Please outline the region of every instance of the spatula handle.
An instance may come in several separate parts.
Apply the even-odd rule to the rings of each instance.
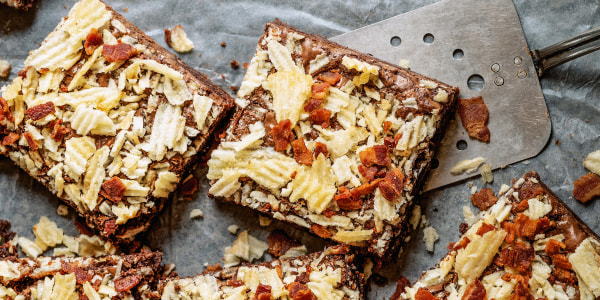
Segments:
[[[538,68],[538,76],[540,77],[549,69],[579,57],[600,49],[600,27],[598,27],[563,41],[539,50],[533,50],[533,56]]]

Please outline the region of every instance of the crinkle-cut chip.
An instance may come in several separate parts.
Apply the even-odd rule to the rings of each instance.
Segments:
[[[342,59],[342,65],[349,69],[354,69],[362,73],[366,73],[374,75],[378,75],[379,67],[367,63],[359,60],[355,58],[344,56]]]
[[[322,68],[328,65],[330,61],[327,53],[322,53],[318,55],[315,58],[309,62],[309,74],[313,74]]]
[[[503,271],[499,271],[494,273],[484,276],[481,281],[484,286],[485,287],[488,299],[509,300],[516,285],[516,280],[512,279],[509,281],[502,280],[502,276],[506,273]]]
[[[240,141],[231,142],[222,142],[221,145],[223,149],[232,149],[238,152],[255,145],[259,142],[262,143],[261,139],[265,136],[266,132],[264,125],[260,121],[255,123],[249,125],[250,133],[242,137]]]
[[[438,240],[439,236],[437,232],[434,227],[430,226],[425,227],[423,230],[424,235],[423,239],[425,243],[427,251],[432,252],[434,251],[434,245],[437,240]]]
[[[94,210],[97,204],[98,196],[103,182],[106,175],[105,172],[105,165],[108,159],[110,150],[109,150],[108,146],[103,146],[102,148],[98,149],[90,160],[86,172],[83,183],[84,184],[83,193],[83,201],[90,210]]]
[[[312,77],[296,70],[297,71],[278,71],[268,76],[267,80],[264,86],[273,96],[273,108],[277,122],[287,119],[290,119],[292,129],[300,119],[300,114],[304,111],[303,107],[305,102],[311,95]]]
[[[255,56],[253,57],[247,70],[237,95],[242,98],[248,95],[256,88],[262,84],[266,79],[269,72],[271,68],[271,63],[266,62],[268,56],[267,51],[261,50],[257,50]]]
[[[87,135],[90,133],[96,135],[101,135],[114,136],[116,133],[116,127],[115,125],[105,112],[83,105],[77,108],[70,120],[72,129],[73,127],[79,135]]]
[[[57,27],[57,30],[52,31],[44,41],[40,47],[32,52],[25,62],[25,66],[33,66],[37,69],[49,69],[50,72],[59,69],[69,70],[81,57],[80,51],[83,46],[82,43],[86,38],[92,28],[102,29],[107,27],[112,17],[112,13],[108,10],[102,2],[93,0],[84,0],[75,4],[69,14],[69,17],[62,20]]]
[[[379,232],[382,228],[381,223],[383,221],[393,222],[396,216],[397,216],[394,202],[387,200],[383,195],[380,190],[381,189],[376,189],[374,196],[374,214],[376,221],[376,225],[380,225],[377,228]]]
[[[202,96],[194,93],[193,99],[194,113],[194,118],[196,122],[198,130],[203,130],[205,126],[206,119],[211,109],[213,103],[212,99],[206,96]]]
[[[152,195],[159,198],[164,197],[168,197],[170,193],[174,191],[177,187],[178,179],[177,175],[175,173],[166,171],[167,172],[160,172],[155,183],[154,188]]]
[[[437,94],[433,97],[433,100],[440,103],[447,103],[448,101],[448,93],[444,90],[439,90]]]
[[[588,155],[584,161],[583,164],[587,169],[594,173],[598,175],[600,175],[600,150],[598,150],[588,154]]]
[[[212,195],[218,197],[229,197],[241,188],[241,183],[237,180],[245,174],[236,169],[229,169],[224,171],[223,169],[221,178],[213,184],[210,188],[208,192]]]
[[[523,212],[523,213],[531,219],[534,220],[541,218],[547,214],[551,211],[552,211],[552,205],[548,203],[545,203],[541,201],[536,198],[532,198],[528,200],[529,208]]]
[[[58,163],[47,172],[48,175],[54,178],[54,181],[49,183],[54,189],[59,197],[62,195],[64,187],[63,168],[63,163]]]
[[[319,155],[317,159],[313,162],[312,166],[301,166],[298,170],[296,177],[292,181],[292,192],[289,198],[291,202],[295,202],[302,198],[306,200],[309,211],[319,214],[327,207],[337,191],[335,184],[335,179],[331,171],[331,162],[323,155]]]
[[[148,141],[142,145],[142,149],[147,152],[149,157],[155,161],[159,161],[163,159],[168,149],[173,149],[177,142],[183,137],[186,119],[182,115],[181,107],[169,105],[168,103],[161,103],[158,107],[152,127],[151,134]]]
[[[350,150],[352,148],[361,142],[365,140],[368,136],[368,132],[365,128],[359,127],[352,127],[342,130],[332,131],[334,130],[319,130],[322,136],[325,139],[321,142],[325,143],[332,159],[336,159],[347,154]]]
[[[464,279],[468,285],[469,284],[480,276],[486,267],[490,265],[500,246],[503,242],[506,235],[506,231],[499,229],[488,232],[482,236],[476,235],[472,236],[471,241],[464,249],[460,249],[456,257],[455,269],[460,279]]]
[[[126,189],[124,193],[123,192],[123,196],[130,197],[146,197],[150,191],[150,187],[142,186],[138,181],[132,180],[121,179],[121,180],[126,187]]]
[[[334,215],[330,217],[325,216],[320,214],[319,215],[315,214],[309,214],[308,219],[312,222],[322,226],[333,226],[343,228],[351,229],[354,227],[349,217],[340,215]]]
[[[173,105],[182,105],[185,101],[192,100],[193,96],[187,87],[185,80],[172,80],[166,77],[163,77],[163,91],[169,103]]]
[[[76,248],[78,256],[83,257],[94,257],[103,256],[116,253],[116,248],[109,242],[104,241],[97,236],[93,236],[91,237],[83,234],[78,237],[74,240],[78,243],[77,244]],[[70,245],[69,249],[75,250],[75,246],[71,247]]]
[[[60,84],[65,76],[64,72],[58,71],[48,71],[40,76],[40,77],[37,89],[37,93],[48,93],[52,91],[58,91]]]
[[[329,94],[325,98],[323,104],[323,108],[330,110],[333,113],[338,113],[344,108],[348,107],[350,103],[350,95],[344,92],[339,89],[334,87],[329,87]]]
[[[239,168],[240,170],[244,170],[250,162],[255,159],[258,161],[272,160],[281,162],[282,166],[286,166],[290,169],[292,165],[297,165],[294,159],[280,153],[271,148],[265,148],[267,149],[247,150],[238,152],[231,150],[218,149],[214,150],[208,163],[209,169],[207,176],[208,180],[214,180],[219,179],[222,175],[223,170],[235,168]],[[287,176],[291,175],[292,170]]]
[[[465,172],[467,173],[471,173],[475,171],[485,160],[483,157],[478,157],[468,160],[464,160],[457,163],[450,171],[452,174],[457,175]]]
[[[123,77],[123,81],[128,76],[138,76],[137,72],[132,72],[132,70],[140,70],[143,68],[147,70],[155,72],[165,76],[172,80],[178,81],[184,79],[183,75],[179,72],[173,69],[166,65],[160,63],[154,60],[148,59],[132,59],[130,64],[120,75],[119,82],[122,81],[121,77]],[[121,83],[119,83],[119,88],[122,89]]]
[[[46,94],[40,97],[36,97],[34,101],[27,105],[32,106],[42,104],[51,101],[58,107],[59,106],[69,105],[71,109],[75,109],[82,105],[89,105],[105,112],[109,111],[118,105],[122,95],[123,94],[116,89],[111,87],[92,87],[68,93],[56,93]]]
[[[355,175],[353,175],[351,167],[354,163],[345,155],[335,160],[332,166],[332,169],[336,177],[336,183],[338,186],[343,184],[345,182],[349,181]]]
[[[83,292],[86,297],[90,300],[99,300],[102,298],[101,297],[92,286],[92,285],[87,281],[83,283]]]
[[[186,33],[183,29],[181,25],[176,25],[170,32],[170,37],[168,40],[168,45],[178,52],[188,52],[194,49],[194,45],[192,41],[188,37]]]
[[[78,294],[76,290],[76,280],[75,273],[65,274],[66,275],[56,274],[54,277],[54,285],[52,289],[51,299],[77,300],[79,298]]]
[[[19,264],[15,262],[13,262],[6,260],[1,260],[0,263],[0,277],[2,282],[7,282],[21,277],[21,274],[19,270]]]
[[[87,163],[89,158],[93,155],[96,150],[94,139],[90,137],[78,137],[76,138],[72,138],[66,141],[65,144],[66,149],[65,152],[65,166],[68,167],[69,171],[79,176],[86,170]]]
[[[340,300],[344,299],[345,295],[343,291],[338,289],[334,289],[334,285],[324,282],[315,282],[311,281],[306,284],[309,289],[310,289],[317,299],[325,299]],[[311,274],[312,276],[312,271]]]
[[[294,161],[288,160],[266,159],[252,159],[248,164],[246,169],[243,170],[244,173],[260,185],[269,189],[279,189],[289,182],[292,173],[297,170],[298,164]]]
[[[58,228],[55,222],[51,221],[46,216],[42,216],[37,224],[34,225],[33,228],[34,235],[36,236],[35,243],[44,251],[49,247],[54,247],[57,245],[62,243],[64,238],[63,229]]]
[[[23,237],[17,237],[16,239],[18,244],[23,252],[29,257],[35,258],[42,254],[43,250],[34,242],[27,238]]]
[[[244,260],[250,262],[255,259],[260,258],[263,254],[268,248],[268,243],[261,241],[250,235],[247,231],[242,231],[238,236],[238,237],[231,247],[230,252],[231,253]]]
[[[374,230],[371,229],[367,230],[342,230],[337,232],[332,238],[333,239],[340,242],[345,243],[352,243],[365,241],[370,239],[373,232],[373,231]]]
[[[585,239],[568,258],[568,259],[581,282],[582,280],[596,298],[600,297],[600,276],[598,276],[598,272],[600,272],[600,244],[592,238],[590,237]]]
[[[439,267],[425,272],[418,282],[423,284],[426,286],[431,286],[439,284],[443,282],[447,275],[452,269],[454,265],[455,261],[455,255],[448,255],[439,263]]]
[[[67,88],[68,91],[72,91],[73,89],[78,88],[81,84],[82,79],[84,79],[84,75],[88,72],[93,65],[100,56],[102,52],[103,46],[99,46],[93,53],[81,67],[73,77]]]
[[[427,135],[427,130],[426,121],[423,116],[418,116],[409,122],[406,122],[402,128],[402,137],[397,141],[396,149],[400,151],[405,151],[413,149],[415,147],[425,139]]]
[[[112,206],[112,211],[117,217],[116,224],[123,224],[127,222],[127,220],[131,219],[131,218],[135,217],[140,208],[140,204],[131,204],[128,206],[123,202],[122,201],[117,204]]]
[[[275,40],[270,40],[267,45],[268,51],[268,56],[277,71],[288,71],[303,72],[295,63],[289,50],[284,46]]]
[[[364,108],[362,113],[363,115],[368,128],[375,137],[379,136],[383,129],[382,123],[383,119],[379,120],[373,106],[371,105],[366,105]]]
[[[420,80],[419,85],[425,87],[429,89],[434,89],[438,87],[438,84],[435,82],[428,80]]]

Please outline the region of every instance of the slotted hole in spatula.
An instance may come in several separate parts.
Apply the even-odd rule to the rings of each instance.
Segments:
[[[425,34],[423,38],[423,42],[427,44],[431,44],[433,43],[435,39],[433,35],[434,34],[428,33],[426,34]]]
[[[473,74],[468,78],[467,83],[468,88],[473,91],[481,91],[483,88],[485,84],[485,80],[484,79],[481,75],[477,74]]]
[[[396,47],[400,46],[401,42],[402,42],[400,37],[396,36],[395,36],[391,38],[390,43],[391,46]]]

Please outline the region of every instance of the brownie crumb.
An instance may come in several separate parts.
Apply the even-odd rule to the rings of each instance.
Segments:
[[[555,145],[560,146],[561,144],[560,138],[559,140],[558,138],[555,142]]]
[[[123,10],[126,14],[128,12],[128,8],[126,7],[124,7]]]
[[[240,63],[236,60],[235,59],[231,61],[230,64],[233,69],[238,69],[240,65]]]
[[[226,47],[227,45],[227,43],[225,42],[223,42],[219,45],[222,47]]]
[[[231,88],[230,89],[235,92],[237,92],[239,89],[239,87],[233,85],[229,87]]]

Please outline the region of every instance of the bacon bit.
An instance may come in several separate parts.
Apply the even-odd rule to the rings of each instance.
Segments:
[[[330,125],[330,120],[332,112],[330,110],[323,108],[319,109],[317,109],[312,111],[309,116],[309,119],[312,125],[319,125],[323,128],[328,128]]]
[[[379,186],[383,179],[379,178],[367,183],[362,184],[358,187],[352,189],[351,193],[353,197],[358,199],[360,196],[369,194],[373,193],[375,189]]]
[[[271,129],[271,133],[273,137],[275,151],[285,151],[288,145],[293,139],[293,134],[291,130],[291,121],[288,119],[286,119],[281,121]]]
[[[471,200],[474,206],[478,207],[481,210],[486,210],[497,202],[498,198],[494,194],[493,190],[489,188],[483,188],[478,192],[476,193],[471,196]]]
[[[105,222],[104,225],[103,235],[106,236],[113,234],[117,227],[116,224],[116,219],[110,219]]]
[[[24,68],[18,72],[18,76],[22,78],[22,79],[26,79],[27,75],[27,72],[30,67],[28,66]]]
[[[395,148],[397,144],[397,140],[391,137],[385,137],[384,140],[384,145],[390,150],[396,149]]]
[[[324,215],[329,218],[330,218],[336,214],[335,211],[332,210],[328,208],[326,209],[321,213]]]
[[[317,300],[316,296],[312,294],[311,290],[304,284],[295,281],[291,283],[290,283],[287,288],[289,294],[292,298],[294,300]]]
[[[526,200],[528,200],[536,196],[544,193],[544,190],[542,186],[538,183],[534,183],[530,181],[525,181],[521,186],[518,193],[519,193],[519,198],[521,201]]]
[[[82,269],[78,267],[75,267],[74,272],[76,279],[76,283],[79,284],[84,284],[82,283],[87,282],[91,281],[92,277],[92,275]]]
[[[572,266],[568,259],[565,255],[561,254],[556,254],[552,256],[552,261],[554,265],[560,268],[567,270],[572,270]]]
[[[326,159],[329,155],[327,147],[327,145],[321,142],[316,142],[315,146],[314,157],[317,158],[318,158],[319,154],[323,154]]]
[[[589,173],[580,178],[576,181],[574,183],[573,195],[575,199],[583,203],[585,203],[597,196],[600,195],[600,178],[597,174]]]
[[[32,133],[27,132],[23,134],[28,144],[30,151],[37,151],[38,149],[38,147],[31,134]]]
[[[246,62],[243,63],[243,68],[246,69],[250,68],[249,67],[249,64]]]
[[[129,290],[136,286],[140,281],[141,280],[141,276],[137,275],[130,275],[128,276],[119,278],[114,280],[114,287],[117,292],[124,292]]]
[[[7,102],[4,98],[0,97],[0,121],[1,121],[5,118],[10,122],[14,122],[14,117],[11,112],[9,106]]]
[[[62,118],[61,120],[55,121],[54,120],[53,130],[50,136],[57,142],[60,142],[69,131],[69,129],[62,125],[63,121]]]
[[[354,197],[350,190],[346,186],[341,186],[338,190],[338,194],[334,195],[334,199],[337,203],[339,208],[345,210],[351,211],[360,209],[362,206],[362,200],[358,197]]]
[[[523,212],[529,208],[529,203],[527,200],[523,200],[511,209],[514,213],[516,213]]]
[[[329,91],[330,85],[331,84],[324,82],[326,83],[318,83],[314,84],[311,86],[312,98],[320,99],[324,99],[327,95]]]
[[[460,241],[455,243],[453,242],[449,243],[448,247],[447,248],[452,251],[456,251],[460,249],[464,248],[470,243],[470,239],[467,237],[465,237],[460,240]]]
[[[367,181],[371,181],[375,179],[375,177],[379,170],[377,167],[373,166],[369,167],[365,167],[365,166],[361,164],[359,165],[358,166],[358,170],[361,175],[367,179]]]
[[[404,185],[404,175],[400,169],[396,168],[388,172],[383,181],[379,184],[379,188],[383,195],[388,201],[392,201],[398,196],[402,193]]]
[[[198,180],[192,175],[187,178],[183,183],[181,189],[181,193],[186,196],[190,196],[194,194],[198,189]]]
[[[496,227],[490,224],[483,222],[481,226],[477,231],[476,234],[482,236],[488,232],[492,231],[496,229]]]
[[[243,286],[246,284],[241,280],[235,280],[231,279],[227,281],[225,285],[235,287]]]
[[[470,99],[459,99],[458,106],[459,113],[463,126],[467,129],[469,136],[486,143],[490,141],[490,133],[489,129],[486,125],[489,117],[489,113],[487,107],[483,101],[482,97],[478,96]]]
[[[339,82],[341,78],[341,75],[337,72],[326,72],[319,74],[317,77],[317,79],[325,82],[332,86],[333,86]]]
[[[223,269],[220,264],[221,263],[218,263],[214,265],[209,265],[206,267],[206,271],[212,272],[217,271],[219,271]]]
[[[25,113],[34,121],[36,121],[43,118],[48,115],[55,112],[55,107],[53,103],[49,101],[43,104],[37,105],[27,109]]]
[[[535,299],[530,293],[527,287],[527,284],[523,284],[522,282],[518,282],[512,295],[511,296],[510,300],[535,300]]]
[[[421,288],[419,288],[419,289],[415,295],[415,300],[438,300],[438,298],[434,296],[433,295],[431,292],[425,289]]]
[[[136,54],[137,50],[132,46],[128,44],[122,43],[114,45],[104,45],[102,52],[103,56],[107,59],[108,62],[112,62],[126,60],[130,58]]]
[[[527,273],[532,262],[535,256],[535,252],[533,248],[528,246],[524,243],[516,242],[514,246],[513,254],[508,256],[514,260],[509,261],[507,265],[513,267],[517,267],[518,271],[522,274]],[[504,251],[508,248],[504,248],[502,253],[504,257]]]
[[[559,241],[554,239],[551,239],[547,241],[545,248],[545,252],[548,256],[552,256],[557,254],[559,253],[561,249],[565,249],[566,245],[563,243]]]
[[[102,35],[99,34],[97,29],[96,28],[92,28],[89,34],[87,35],[86,40],[84,44],[84,48],[87,55],[92,55],[96,48],[101,45],[103,44],[103,40]]]
[[[255,293],[253,300],[270,300],[271,298],[271,286],[262,284],[260,282]]]
[[[505,242],[509,244],[512,244],[514,241],[516,233],[516,228],[515,224],[507,221],[503,221],[501,225],[502,227],[507,233],[505,237]]]
[[[292,145],[293,150],[295,159],[299,164],[312,165],[313,159],[313,157],[311,152],[306,146],[304,140],[301,138],[296,140],[291,143]]]
[[[291,248],[296,247],[301,245],[301,244],[291,239],[281,231],[275,230],[270,233],[267,238],[268,248],[268,253],[272,255],[277,258],[284,254]]]
[[[390,130],[392,125],[391,121],[384,121],[383,124],[383,129],[385,133],[386,131],[386,133]]]
[[[318,224],[313,224],[311,227],[311,231],[321,238],[330,238],[332,235],[326,228]]]
[[[323,101],[323,99],[311,98],[306,103],[304,107],[304,110],[308,112],[311,112],[318,108],[322,103]]]
[[[551,275],[557,280],[561,282],[563,282],[569,285],[573,285],[575,284],[576,278],[574,274],[570,271],[562,268],[556,268],[552,271]]]
[[[391,163],[391,160],[387,154],[387,147],[383,145],[376,145],[371,147],[370,147],[365,150],[360,152],[359,155],[362,164],[366,166],[370,166],[374,165],[385,166]]]
[[[10,132],[8,135],[3,138],[2,145],[7,146],[7,145],[11,145],[19,139],[20,135],[13,132]]]
[[[549,219],[545,217],[535,220],[530,220],[529,217],[521,213],[519,213],[515,219],[514,223],[515,225],[515,231],[518,236],[526,238],[532,240],[535,236],[537,234],[544,231],[548,228],[550,224]]]
[[[405,288],[411,286],[411,284],[409,280],[403,275],[402,275],[399,280],[398,280],[396,285],[396,289],[394,293],[391,297],[390,300],[400,300],[401,295],[405,292]]]
[[[293,171],[291,175],[289,176],[293,179],[295,179],[296,175],[297,175],[297,171]]]
[[[461,299],[462,300],[482,300],[487,299],[487,295],[486,290],[482,283],[477,279],[471,283],[467,288]]]
[[[123,183],[120,178],[114,176],[108,180],[103,183],[101,189],[100,194],[106,198],[114,203],[121,202],[122,196],[126,189],[126,187]]]

